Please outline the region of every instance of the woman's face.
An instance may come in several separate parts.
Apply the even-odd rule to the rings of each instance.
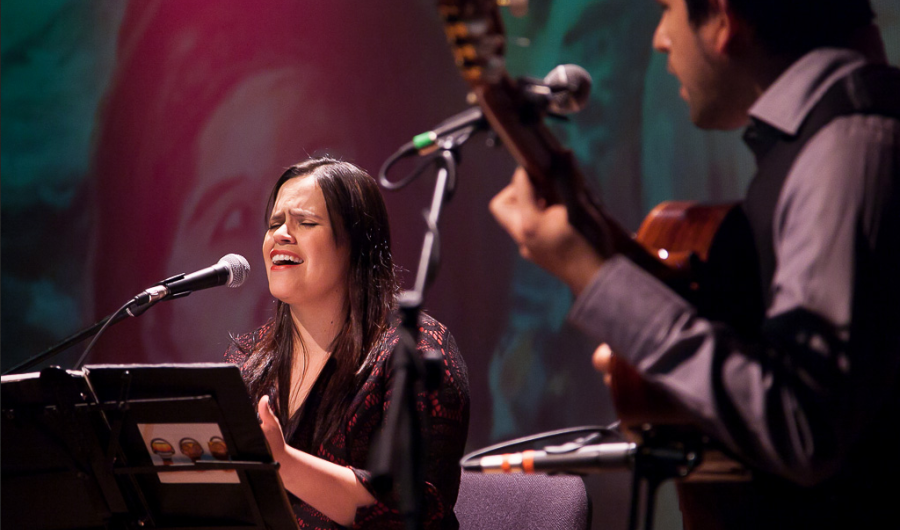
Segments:
[[[271,294],[276,298],[290,305],[301,305],[305,307],[346,299],[349,264],[349,246],[336,244],[324,196],[314,177],[307,176],[294,178],[285,182],[279,191],[269,219],[269,227],[264,238],[263,255]]]

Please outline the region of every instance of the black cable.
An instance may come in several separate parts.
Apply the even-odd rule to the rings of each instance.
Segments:
[[[94,336],[78,360],[73,367],[74,371],[81,368],[89,353],[99,338],[112,322],[116,321],[116,317],[130,306],[135,301],[132,299],[127,302],[116,311],[111,316]]]
[[[424,156],[424,158],[409,175],[397,181],[392,181],[387,178],[387,173],[394,164],[400,160],[412,156],[423,156],[417,151],[410,151],[410,144],[405,145],[387,159],[380,170],[378,176],[378,182],[384,189],[395,191],[405,187],[417,178],[430,166],[443,156],[442,152],[454,150],[466,142],[477,129],[474,125],[460,130],[435,142],[434,146],[435,152]]]
[[[607,426],[582,426],[567,428],[526,436],[503,442],[464,455],[460,462],[461,466],[476,458],[484,456],[497,451],[503,451],[507,452],[516,447],[562,436],[583,433],[589,434],[568,443],[573,444],[571,451],[606,436],[614,436],[621,439],[622,435],[618,430],[619,421]]]

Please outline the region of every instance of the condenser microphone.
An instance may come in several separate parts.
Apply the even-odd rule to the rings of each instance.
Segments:
[[[182,273],[167,279],[137,295],[132,301],[127,310],[130,316],[136,316],[144,311],[150,305],[160,301],[182,296],[186,296],[195,291],[222,285],[226,285],[231,288],[240,287],[246,280],[250,271],[249,263],[243,256],[235,254],[226,254],[214,265],[186,275]]]
[[[460,463],[464,471],[487,473],[540,473],[551,474],[556,473],[579,474],[595,473],[602,470],[623,470],[632,469],[637,450],[637,444],[628,442],[616,442],[585,446],[573,451],[555,453],[539,450],[532,450],[515,453],[485,456]]]
[[[564,64],[556,67],[546,75],[541,85],[535,87],[545,87],[549,92],[544,95],[547,99],[547,110],[552,113],[563,115],[581,111],[588,103],[592,82],[590,74],[583,68],[574,64]]]

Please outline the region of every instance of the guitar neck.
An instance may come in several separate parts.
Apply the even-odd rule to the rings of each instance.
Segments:
[[[519,164],[526,170],[538,194],[550,204],[561,203],[566,204],[570,224],[582,234],[604,260],[616,254],[623,254],[653,275],[665,279],[671,274],[671,270],[652,255],[610,216],[590,191],[571,151],[563,147],[542,121],[543,116],[522,100],[512,80],[505,76],[496,84],[476,86],[474,90],[486,117],[492,128]]]

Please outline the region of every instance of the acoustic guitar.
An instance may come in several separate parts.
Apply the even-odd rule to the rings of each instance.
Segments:
[[[474,97],[494,132],[520,165],[526,170],[537,192],[550,204],[564,203],[571,223],[604,258],[620,253],[663,281],[673,282],[690,276],[692,261],[707,258],[707,250],[720,223],[735,204],[707,206],[684,202],[667,202],[656,207],[643,223],[636,237],[628,233],[606,212],[587,186],[571,151],[563,147],[543,122],[543,115],[524,94],[519,82],[510,77],[504,66],[505,37],[503,23],[495,0],[439,0],[438,6],[455,60]],[[615,357],[611,367],[611,388],[615,405],[622,424],[634,437],[639,437],[645,425],[686,425],[689,419],[663,393],[646,383],[633,367]],[[706,451],[701,466],[691,474],[689,480],[746,479],[746,474],[738,464],[713,451]]]

